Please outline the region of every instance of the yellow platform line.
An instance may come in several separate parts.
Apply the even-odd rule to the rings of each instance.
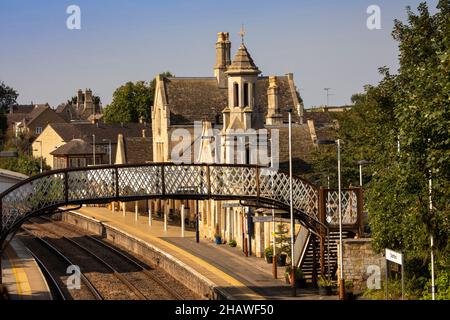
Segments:
[[[10,254],[9,255],[8,250],[5,250],[5,252],[11,265],[13,274],[16,281],[17,288],[19,296],[20,295],[31,295],[32,293],[28,278],[23,268],[17,266],[14,261]]]

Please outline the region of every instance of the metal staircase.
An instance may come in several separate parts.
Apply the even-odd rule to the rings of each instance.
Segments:
[[[303,255],[297,264],[297,265],[302,271],[305,276],[307,283],[315,283],[314,279],[321,275],[320,258],[319,254],[320,246],[320,239],[315,235],[312,234],[308,239],[307,245]],[[338,267],[338,249],[339,231],[331,231],[329,235],[329,250],[328,252],[327,237],[325,240],[324,257],[325,255],[324,264],[324,275],[328,276],[328,256],[329,258],[330,272],[331,278],[334,278]],[[342,235],[343,239],[350,238],[352,237],[351,233],[345,230]]]

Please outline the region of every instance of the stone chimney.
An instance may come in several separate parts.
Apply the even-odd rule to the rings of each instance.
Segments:
[[[218,32],[218,39],[216,43],[216,64],[214,68],[214,74],[218,82],[219,88],[227,88],[227,77],[225,73],[228,67],[231,63],[231,43],[229,40],[229,32]]]
[[[268,110],[266,118],[266,125],[281,125],[283,121],[282,119],[282,115],[279,108],[279,88],[277,84],[277,78],[274,76],[269,76],[269,86],[267,91],[268,101]]]
[[[81,89],[79,89],[77,93],[76,109],[79,113],[81,111],[83,103],[83,93]]]
[[[84,112],[88,112],[90,114],[94,114],[94,107],[92,93],[91,89],[86,89],[85,93],[84,106]]]

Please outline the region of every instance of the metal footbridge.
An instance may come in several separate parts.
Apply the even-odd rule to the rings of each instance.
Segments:
[[[289,210],[289,175],[285,172],[255,165],[201,164],[148,163],[150,164],[97,166],[93,167],[55,170],[36,175],[17,184],[0,194],[0,246],[4,242],[8,235],[13,234],[30,217],[52,213],[62,206],[88,204],[98,204],[119,201],[125,202],[146,199],[204,199],[248,201],[256,205],[266,205],[285,210]],[[293,205],[297,221],[316,234],[324,236],[329,230],[337,227],[338,217],[338,194],[336,190],[319,188],[299,177],[293,177]],[[344,227],[357,233],[361,231],[362,221],[362,194],[360,188],[342,189],[342,210]]]

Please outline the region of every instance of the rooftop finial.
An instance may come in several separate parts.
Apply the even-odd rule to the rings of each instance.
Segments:
[[[245,33],[244,24],[242,24],[241,27],[239,34],[241,37],[241,43],[244,44],[244,39]]]

